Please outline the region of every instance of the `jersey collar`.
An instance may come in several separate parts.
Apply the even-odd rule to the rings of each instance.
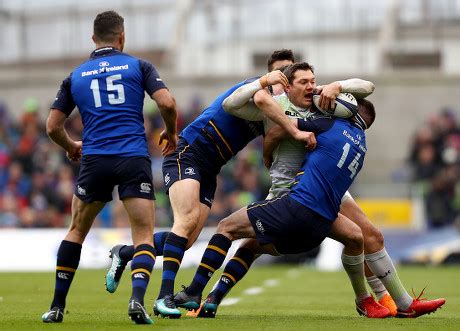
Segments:
[[[91,53],[90,58],[95,58],[113,53],[120,53],[120,50],[117,49],[111,46],[104,46],[106,47],[102,47],[95,50]]]

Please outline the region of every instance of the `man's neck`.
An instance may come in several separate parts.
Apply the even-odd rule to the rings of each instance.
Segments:
[[[109,47],[119,50],[121,50],[121,47],[118,45],[114,44],[100,43],[96,43],[96,49],[104,48]]]

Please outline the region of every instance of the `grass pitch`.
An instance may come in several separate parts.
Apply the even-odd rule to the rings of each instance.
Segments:
[[[447,301],[444,307],[433,314],[411,320],[390,318],[383,320],[373,320],[358,316],[355,310],[351,286],[348,282],[345,272],[319,272],[307,267],[279,266],[259,266],[253,268],[244,280],[233,289],[226,299],[240,299],[236,304],[220,307],[216,319],[196,319],[183,316],[180,320],[156,318],[153,326],[140,326],[132,324],[127,315],[127,304],[130,293],[130,281],[127,273],[123,275],[122,283],[115,294],[109,294],[104,287],[104,270],[89,271],[80,269],[76,275],[67,302],[67,307],[63,324],[45,324],[41,322],[41,314],[48,309],[52,295],[54,283],[54,273],[0,273],[0,330],[113,330],[142,329],[219,331],[228,330],[409,330],[460,330],[460,267],[429,268],[425,267],[399,267],[399,274],[408,289],[413,288],[419,290],[428,285],[425,296],[429,298],[445,297]],[[156,269],[146,297],[146,307],[151,313],[154,299],[158,293],[160,280],[160,271]],[[176,284],[188,284],[193,275],[194,269],[184,269],[179,272]],[[211,283],[217,278],[216,274]],[[211,286],[206,289],[207,294]]]

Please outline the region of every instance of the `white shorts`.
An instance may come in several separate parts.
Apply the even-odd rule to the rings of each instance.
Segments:
[[[354,200],[349,191],[346,191],[344,195],[341,200],[341,203],[343,203],[349,199]]]

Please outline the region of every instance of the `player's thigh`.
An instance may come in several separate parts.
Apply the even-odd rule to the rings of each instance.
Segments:
[[[196,180],[188,178],[175,182],[169,189],[169,196],[174,218],[173,232],[184,229],[188,232],[188,236],[190,236],[195,228],[199,224],[200,212],[200,183]]]
[[[249,219],[247,211],[247,207],[244,207],[239,210],[233,213],[219,222],[217,232],[222,234],[229,238],[229,239],[234,240],[245,238],[255,238],[256,235],[253,227]]]
[[[67,239],[71,241],[78,242],[83,242],[93,223],[95,218],[105,205],[105,202],[97,201],[91,202],[89,203],[85,202],[74,195],[72,201],[72,221],[70,226],[69,233]]]
[[[376,250],[380,248],[383,248],[384,242],[383,234],[381,232],[377,227],[373,225],[364,212],[358,205],[353,198],[349,198],[342,201],[340,213],[352,220],[355,224],[359,226],[363,234],[366,248],[371,248],[371,250]]]
[[[352,221],[348,218],[340,213],[339,213],[337,218],[332,224],[330,232],[329,237],[340,242],[350,249],[362,251],[363,247],[363,237],[361,229]]]
[[[128,214],[130,222],[133,224],[141,226],[149,226],[153,228],[155,221],[155,205],[153,200],[133,197],[122,199],[122,201],[124,206]]]
[[[256,240],[258,239],[251,238],[247,238],[242,241],[238,249],[243,248],[249,250],[254,254],[255,258],[256,258],[263,254],[268,254],[276,256],[280,255],[276,250],[273,244],[262,245]]]

